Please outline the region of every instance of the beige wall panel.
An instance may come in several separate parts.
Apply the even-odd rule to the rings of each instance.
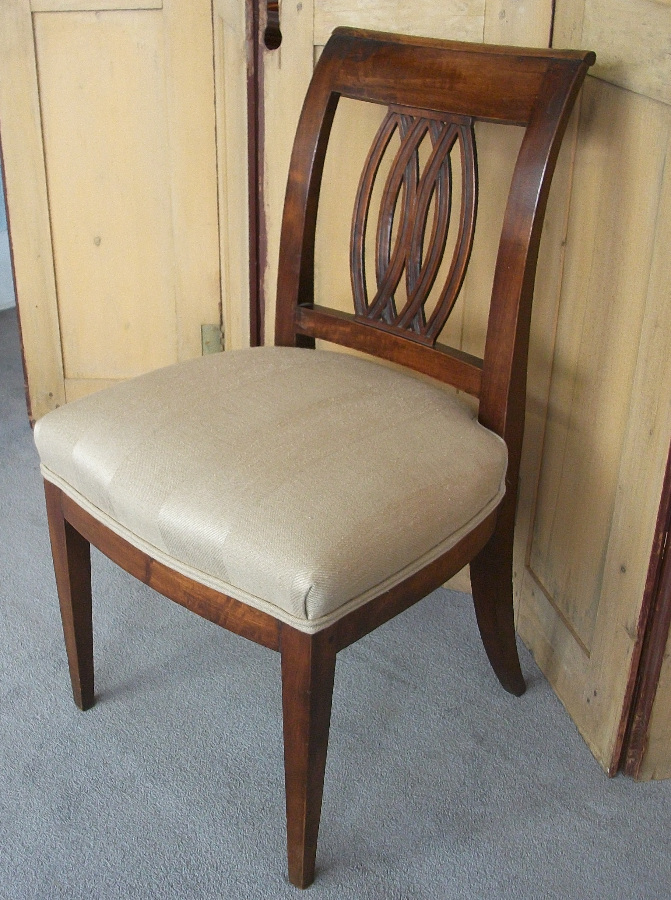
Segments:
[[[35,17],[44,135],[65,373],[68,378],[124,378],[174,361],[176,356],[175,302],[172,245],[170,179],[163,51],[164,34],[161,12],[123,13],[39,14]]]
[[[440,3],[404,3],[397,0],[333,0],[319,0],[315,4],[314,33],[315,44],[324,45],[334,28],[343,25],[446,39],[482,41],[484,24],[485,0],[450,0]]]
[[[552,0],[486,0],[486,8],[484,34],[484,42],[489,43],[522,46],[547,47],[549,43],[552,24],[553,6]]]
[[[665,155],[667,122],[654,103],[622,92],[591,79],[585,90],[582,109],[586,140],[576,160],[575,198],[568,238],[570,256],[565,275],[564,294],[568,300],[560,320],[530,561],[531,569],[585,648],[590,649],[601,593],[605,549],[607,545],[636,358],[654,238],[655,219]]]
[[[667,0],[556,0],[553,47],[580,47],[594,50],[598,58],[591,72],[597,77],[662,102],[671,103],[671,55],[669,51],[669,36],[671,32],[671,2]]]
[[[600,762],[607,768],[613,763],[653,533],[671,425],[660,405],[661,358],[652,349],[665,293],[652,286],[650,268],[659,237],[657,222],[663,206],[658,199],[671,123],[666,107],[590,78],[584,94],[552,386],[530,564],[523,579],[519,616],[520,632]]]
[[[23,344],[27,368],[32,417],[36,419],[65,401],[63,376],[44,159],[32,21],[27,0],[0,3],[0,134],[5,170],[7,202],[10,208],[9,226],[11,239]]]
[[[164,0],[30,0],[30,7],[33,12],[56,12],[89,11],[130,10],[137,9],[162,9]]]
[[[592,48],[597,52],[597,61],[593,71],[598,77],[654,99],[671,104],[671,4],[664,0],[585,0],[581,46]]]
[[[218,167],[221,188],[219,194],[222,309],[226,350],[248,346],[250,341],[249,296],[249,215],[247,189],[247,76],[245,6],[237,0],[218,0],[215,4],[215,69]]]
[[[217,164],[215,122],[215,94],[213,60],[212,7],[210,0],[163,0],[165,34],[166,108],[168,143],[172,268],[176,321],[177,361],[202,355],[201,324],[221,324],[221,285],[219,255],[219,230],[217,196]],[[246,168],[237,172],[240,182],[245,178]],[[138,21],[149,13],[138,13]]]
[[[586,0],[554,0],[554,17],[552,39],[552,46],[558,48],[582,48],[582,30],[585,4]],[[596,51],[598,48],[590,48]]]
[[[119,383],[121,379],[65,379],[65,388],[66,402],[70,402]]]
[[[635,502],[635,506],[645,504],[640,517],[648,527],[639,530],[634,519],[621,525],[629,541],[619,550],[628,576],[633,568],[641,571],[646,564],[651,542],[648,523],[656,514],[671,432],[671,355],[669,351],[669,336],[671,332],[671,305],[669,298],[671,275],[671,143],[670,139],[660,203],[655,249],[651,271],[646,316],[641,343],[641,365],[635,385],[632,418],[636,428],[636,435],[627,454],[628,467],[622,471],[621,481]],[[640,779],[671,778],[671,638],[667,645],[648,732],[648,745],[639,774]]]

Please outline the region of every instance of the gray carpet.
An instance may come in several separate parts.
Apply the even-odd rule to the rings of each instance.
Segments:
[[[0,880],[2,900],[174,898],[294,898],[300,895],[285,879],[279,657],[194,616],[138,584],[94,554],[94,608],[97,657],[97,706],[80,714],[71,699],[53,579],[37,461],[25,412],[14,309],[0,312]],[[318,900],[410,900],[414,898],[671,898],[671,782],[640,785],[622,777],[610,781],[601,771],[526,651],[522,656],[529,689],[521,701],[507,695],[495,682],[480,646],[468,596],[439,591],[418,606],[339,655],[316,881],[308,895]]]

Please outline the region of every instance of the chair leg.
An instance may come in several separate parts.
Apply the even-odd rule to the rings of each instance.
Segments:
[[[502,506],[495,531],[487,544],[470,565],[471,585],[478,626],[487,655],[494,671],[505,690],[520,697],[526,688],[520,665],[516,644],[512,586],[512,575],[515,501],[506,499]]]
[[[320,634],[308,635],[284,625],[282,632],[281,643],[285,775],[287,830],[288,868],[290,882],[300,888],[308,887],[314,879],[315,862],[327,751],[336,655],[329,641]]]
[[[61,490],[45,480],[45,491],[48,521],[55,574],[74,700],[77,706],[84,711],[94,704],[94,682],[90,545],[64,518],[61,505]]]

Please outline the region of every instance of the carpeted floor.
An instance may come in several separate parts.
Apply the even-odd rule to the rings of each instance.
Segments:
[[[25,412],[14,309],[0,312],[0,865],[1,900],[139,900],[143,898],[250,900],[299,897],[285,877],[279,656],[194,617],[136,582],[94,554],[94,607],[97,660],[97,706],[81,714],[71,700],[52,572],[37,460]],[[520,701],[500,690],[484,659],[468,597],[440,590],[418,606],[339,655],[316,881],[308,895],[316,900],[410,900],[416,898],[611,900],[671,898],[671,783],[636,784],[627,779],[605,777],[527,653],[522,654],[529,691]]]

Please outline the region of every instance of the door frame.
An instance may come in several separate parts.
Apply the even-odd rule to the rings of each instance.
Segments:
[[[245,11],[247,27],[247,121],[249,232],[250,339],[250,346],[262,346],[265,341],[265,297],[264,276],[267,260],[267,236],[265,218],[264,189],[264,61],[266,52],[278,50],[282,41],[278,0],[246,0]]]
[[[657,691],[671,625],[671,555],[668,538],[671,527],[671,450],[670,446],[648,572],[637,632],[639,636],[635,657],[632,661],[631,674],[621,726],[623,737],[617,769],[634,778],[638,778],[646,751],[651,715]]]

